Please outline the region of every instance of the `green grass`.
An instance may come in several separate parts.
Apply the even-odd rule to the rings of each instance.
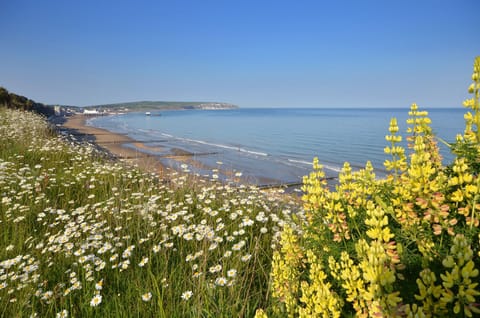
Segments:
[[[0,280],[0,317],[61,316],[62,312],[74,317],[253,317],[257,308],[268,308],[271,300],[269,290],[271,257],[282,227],[301,208],[292,200],[275,193],[266,194],[253,187],[232,185],[178,173],[167,186],[154,176],[106,159],[91,145],[74,143],[52,133],[44,119],[32,113],[0,109]],[[98,294],[103,298],[97,306],[92,306],[91,301]],[[190,299],[181,298],[191,291]],[[146,302],[141,297],[152,294]]]

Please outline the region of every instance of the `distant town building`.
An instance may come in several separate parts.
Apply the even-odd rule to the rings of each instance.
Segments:
[[[54,112],[56,116],[62,116],[64,113],[64,111],[63,107],[62,107],[58,105],[54,106]]]
[[[101,114],[95,109],[91,110],[85,109],[83,113],[85,115],[96,115]]]

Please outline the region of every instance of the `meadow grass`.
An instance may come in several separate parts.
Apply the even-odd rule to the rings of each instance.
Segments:
[[[273,251],[278,243],[283,225],[292,223],[291,218],[302,218],[302,208],[295,200],[275,192],[261,192],[255,187],[203,179],[183,173],[173,173],[167,185],[155,175],[106,159],[93,145],[76,143],[54,133],[43,118],[32,113],[0,108],[0,317],[253,317],[256,309],[270,307],[270,274]]]

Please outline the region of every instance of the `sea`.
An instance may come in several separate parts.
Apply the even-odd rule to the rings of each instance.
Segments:
[[[377,176],[382,177],[386,175],[383,162],[390,157],[384,153],[384,149],[388,144],[384,137],[388,134],[389,122],[392,117],[397,118],[401,135],[406,136],[408,112],[410,108],[350,108],[346,109],[330,108],[239,108],[224,110],[185,110],[153,111],[150,116],[145,113],[130,113],[96,117],[88,120],[87,125],[105,129],[117,133],[124,134],[146,145],[138,150],[156,156],[166,166],[176,169],[181,169],[182,165],[193,173],[204,175],[216,174],[225,179],[241,174],[244,181],[262,186],[300,183],[303,177],[311,171],[313,158],[318,157],[328,178],[335,178],[345,162],[349,162],[354,169],[364,168],[367,161],[373,163]],[[451,142],[455,140],[456,135],[463,132],[465,109],[460,107],[455,109],[437,108],[427,109],[432,122],[433,131],[444,141]],[[454,159],[448,146],[439,141],[439,145],[446,165]],[[124,146],[135,148],[133,143]]]

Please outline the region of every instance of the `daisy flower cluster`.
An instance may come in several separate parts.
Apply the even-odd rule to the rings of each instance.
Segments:
[[[263,192],[253,186],[239,185],[213,177],[208,179],[181,172],[173,172],[167,183],[152,173],[146,173],[107,158],[93,145],[76,141],[73,135],[59,136],[53,133],[44,119],[31,113],[0,109],[0,227],[0,305],[6,315],[43,316],[88,316],[126,314],[148,316],[189,316],[207,312],[211,315],[254,316],[255,304],[268,302],[268,285],[272,254],[280,239],[280,232],[287,223],[295,229],[292,218],[303,219],[302,208],[296,199],[273,192]]]

